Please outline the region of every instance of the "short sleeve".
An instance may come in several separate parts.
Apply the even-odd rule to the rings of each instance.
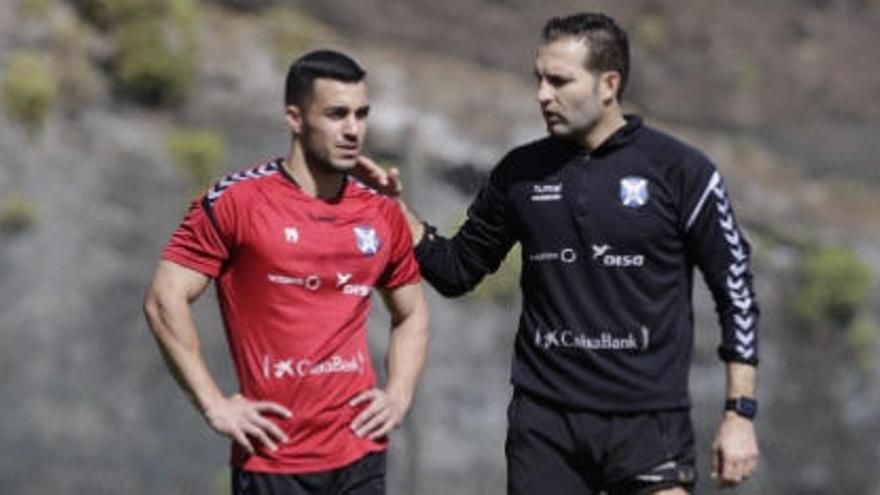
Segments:
[[[391,250],[387,265],[376,285],[380,287],[391,289],[420,282],[421,276],[418,263],[416,259],[412,244],[412,239],[409,226],[403,213],[397,203],[391,203],[387,210],[391,242]]]
[[[221,233],[221,227],[211,202],[203,199],[192,203],[186,215],[180,225],[173,233],[162,254],[163,258],[199,272],[214,278],[220,274],[224,264],[230,256],[230,249],[225,235]]]

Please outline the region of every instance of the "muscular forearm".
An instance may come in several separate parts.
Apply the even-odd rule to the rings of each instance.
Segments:
[[[752,420],[742,416],[737,411],[726,411],[721,423],[712,448],[712,477],[718,480],[722,488],[734,486],[747,479],[753,474],[757,466],[759,453],[755,428]],[[730,361],[727,365],[727,398],[732,399],[743,397],[754,398],[756,390],[756,367],[749,365]]]
[[[224,398],[220,390],[207,367],[201,354],[196,328],[187,302],[172,302],[165,300],[159,295],[150,295],[147,300],[144,307],[148,323],[157,342],[168,367],[177,383],[203,415],[211,406]]]
[[[429,338],[427,305],[421,295],[415,309],[406,317],[392,323],[392,328],[387,357],[388,379],[385,389],[388,394],[402,401],[407,409],[414,395],[417,383],[425,363]]]
[[[730,362],[726,364],[727,377],[726,388],[727,398],[747,397],[754,398],[756,393],[757,381],[757,372],[754,366],[736,362]]]
[[[291,418],[291,412],[279,404],[265,401],[252,401],[238,394],[228,398],[223,395],[208,369],[201,354],[197,330],[189,306],[209,284],[211,280],[205,275],[164,259],[159,262],[148,290],[144,303],[145,316],[169,369],[181,388],[185,391],[212,429],[232,439],[249,453],[254,454],[258,445],[276,451],[278,442],[285,442],[289,439],[278,426],[265,418],[262,414],[275,414],[286,419]]]

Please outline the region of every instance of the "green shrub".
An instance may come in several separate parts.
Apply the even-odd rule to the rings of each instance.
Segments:
[[[870,279],[868,268],[862,260],[850,250],[842,248],[821,248],[805,256],[800,272],[800,286],[795,305],[796,315],[802,323],[813,329],[832,326],[844,329],[848,328],[854,318],[864,307],[869,295]]]
[[[870,369],[876,364],[876,354],[877,344],[880,339],[880,325],[875,321],[864,314],[854,320],[847,331],[846,340],[850,349],[855,355],[859,367],[865,370]]]
[[[22,16],[30,18],[44,18],[47,14],[54,0],[21,0],[19,4],[19,11]]]
[[[178,28],[186,30],[194,35],[195,26],[198,15],[198,11],[197,0],[166,0],[167,13],[168,18],[176,24]]]
[[[195,75],[196,49],[196,0],[73,0],[82,17],[88,22],[111,33],[113,45],[111,67],[114,78],[121,91],[141,103],[155,105],[178,103],[187,95]]]
[[[196,10],[196,0],[73,0],[74,5],[84,20],[100,29],[111,31],[133,21],[151,19],[169,19],[175,21],[184,21],[188,18],[194,18]],[[48,0],[26,0],[30,2],[43,1]]]
[[[115,28],[120,23],[131,21],[136,19],[159,18],[164,17],[168,10],[168,2],[164,0],[73,0],[74,5],[86,21],[101,29],[107,30]]]
[[[72,22],[66,24],[54,32],[52,41],[54,57],[59,78],[59,90],[63,97],[59,102],[59,106],[70,113],[85,109],[96,100],[102,88],[102,76],[89,56],[90,28],[82,22]]]
[[[158,105],[177,103],[183,100],[190,89],[195,74],[195,52],[190,33],[186,33],[157,19],[142,19],[128,22],[117,31],[114,37],[115,49],[113,60],[113,72],[120,88],[134,99],[145,104]]]
[[[2,86],[2,103],[10,117],[24,125],[31,134],[35,133],[41,129],[49,112],[57,97],[58,89],[58,80],[51,60],[45,53],[29,50],[22,50],[11,55],[4,71]]]
[[[212,183],[219,174],[226,157],[226,145],[222,136],[211,131],[188,129],[178,129],[172,133],[168,140],[168,148],[178,169],[187,181],[192,192],[202,190]]]
[[[36,204],[19,191],[13,191],[6,195],[0,207],[0,230],[12,233],[19,233],[27,230],[35,224],[37,216],[36,212],[37,208]]]
[[[264,16],[266,27],[266,32],[269,38],[270,47],[280,65],[286,69],[293,60],[318,43],[328,41],[331,37],[329,29],[314,19],[297,11],[279,6],[265,10]]]

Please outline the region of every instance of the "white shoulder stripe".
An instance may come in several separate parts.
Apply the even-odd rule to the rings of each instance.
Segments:
[[[363,182],[359,179],[349,174],[348,179],[354,183],[354,185],[360,189],[364,190],[373,194],[379,194],[377,190],[369,186]]]
[[[245,170],[239,171],[224,177],[213,185],[209,190],[205,198],[207,206],[211,206],[229,187],[239,182],[256,179],[269,176],[277,172],[281,165],[280,159]]]
[[[721,181],[721,176],[716,170],[711,177],[699,201],[695,207],[688,220],[685,230],[689,230],[692,226],[711,192]]]

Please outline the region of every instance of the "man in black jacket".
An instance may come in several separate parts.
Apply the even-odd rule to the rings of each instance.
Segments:
[[[512,365],[513,398],[508,410],[508,492],[512,494],[682,494],[694,489],[695,456],[688,383],[693,340],[692,280],[694,265],[700,269],[714,297],[722,331],[719,355],[727,366],[726,410],[713,446],[712,476],[723,486],[735,486],[753,474],[759,454],[754,430],[758,315],[749,268],[750,247],[739,230],[724,184],[714,165],[697,150],[622,113],[620,101],[627,82],[629,59],[627,36],[607,15],[586,13],[547,21],[536,59],[537,96],[550,136],[511,150],[493,170],[490,179],[468,210],[468,220],[450,240],[408,213],[423,277],[445,296],[456,296],[471,290],[487,274],[495,271],[515,242],[522,244],[522,309]],[[364,172],[376,186],[393,194],[401,189],[397,172],[385,173],[363,158]]]

